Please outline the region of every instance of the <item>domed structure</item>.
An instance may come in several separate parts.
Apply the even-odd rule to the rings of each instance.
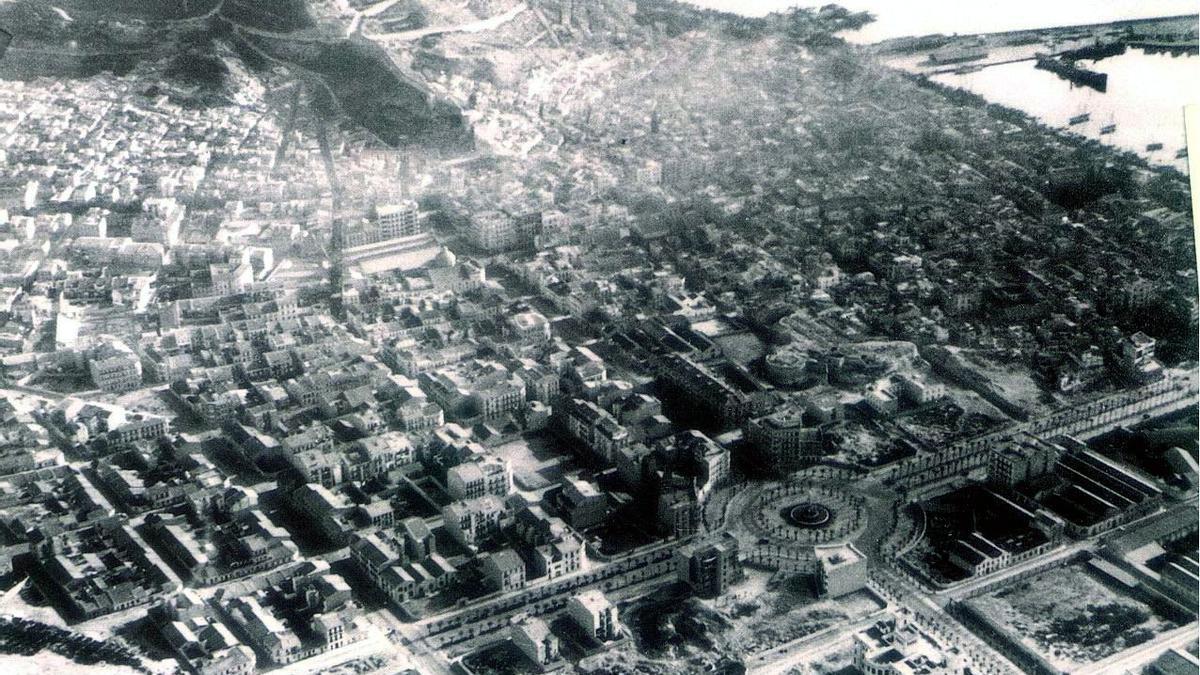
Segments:
[[[443,246],[433,261],[433,265],[439,267],[453,267],[457,265],[457,256],[448,248]]]

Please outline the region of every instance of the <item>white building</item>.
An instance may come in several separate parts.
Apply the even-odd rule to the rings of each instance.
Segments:
[[[489,495],[472,499],[453,502],[442,509],[445,530],[457,541],[465,546],[472,547],[479,541],[499,531],[501,522],[505,512],[503,503],[495,496]]]
[[[513,626],[511,636],[513,643],[531,660],[540,666],[544,666],[556,660],[559,656],[559,640],[550,630],[548,625],[542,619],[531,617]]]
[[[939,644],[902,618],[892,618],[879,621],[854,635],[854,666],[865,675],[911,675],[918,673],[925,675],[960,675],[965,671],[958,659],[948,657]]]
[[[477,498],[486,495],[505,497],[512,491],[512,473],[510,463],[505,459],[488,456],[478,461],[464,463],[451,468],[447,472],[447,489],[451,497],[458,500]]]
[[[567,613],[576,624],[585,632],[602,641],[615,639],[619,635],[618,610],[600,590],[592,589],[576,595],[569,600],[567,606]]]

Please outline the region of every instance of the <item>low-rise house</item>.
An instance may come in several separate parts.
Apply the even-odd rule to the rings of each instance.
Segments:
[[[505,549],[497,552],[480,555],[481,565],[485,579],[491,588],[498,591],[513,591],[524,587],[526,580],[526,569],[525,564],[519,555],[511,549]]]
[[[253,650],[241,642],[223,622],[219,620],[195,590],[186,589],[168,598],[151,610],[151,617],[165,641],[181,662],[190,670],[198,675],[247,675],[256,672],[257,661]]]

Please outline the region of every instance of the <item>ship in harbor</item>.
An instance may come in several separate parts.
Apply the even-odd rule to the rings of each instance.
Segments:
[[[1068,61],[1074,61],[1082,59],[1091,59],[1096,60],[1120,55],[1126,52],[1126,43],[1119,41],[1103,42],[1098,41],[1093,44],[1065,50],[1057,54],[1058,58]]]
[[[1163,148],[1163,144],[1160,142],[1155,142],[1147,145],[1145,150],[1149,152],[1158,151]]]
[[[1085,112],[1074,116],[1069,119],[1069,125],[1073,126],[1081,124],[1086,122],[1090,120],[1090,113]]]
[[[1087,86],[1102,92],[1106,91],[1108,74],[1094,71],[1079,66],[1073,61],[1057,57],[1044,53],[1039,53],[1035,56],[1036,68],[1049,71],[1076,84]]]
[[[1129,46],[1140,49],[1148,53],[1168,53],[1172,55],[1193,54],[1200,53],[1200,44],[1194,39],[1135,39],[1128,42]]]

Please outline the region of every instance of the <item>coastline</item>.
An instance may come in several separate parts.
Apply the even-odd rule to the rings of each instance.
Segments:
[[[1078,149],[1105,152],[1112,154],[1142,170],[1187,181],[1187,174],[1170,165],[1151,162],[1135,152],[1101,142],[1073,132],[1052,126],[1021,109],[990,101],[981,95],[962,87],[957,87],[933,80],[924,75],[885,65],[903,78],[912,82],[917,86],[937,92],[945,97],[960,96],[977,108],[985,109],[989,115],[995,117],[997,111],[1002,111],[1005,115],[1016,118],[1025,126],[1033,127],[1042,133],[1051,133],[1062,138]]]
[[[1186,19],[1200,19],[1200,14],[1178,14],[1103,22],[1059,25],[1036,28],[1029,28],[973,33],[959,33],[948,35],[941,33],[933,33],[896,37],[861,45],[865,47],[873,47],[884,48],[895,42],[924,38],[942,36],[958,39],[1011,36],[1030,34],[1131,26],[1158,23],[1170,21],[1180,21]]]

